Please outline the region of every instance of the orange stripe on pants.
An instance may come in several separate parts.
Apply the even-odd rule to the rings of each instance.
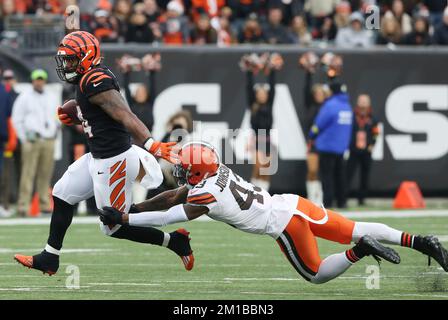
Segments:
[[[294,252],[298,257],[301,263],[305,264],[308,269],[317,273],[321,262],[321,258],[319,254],[318,246],[315,237],[319,237],[328,240],[345,244],[349,244],[352,239],[352,235],[354,227],[354,222],[331,210],[327,210],[328,214],[328,221],[324,224],[320,225],[309,222],[300,216],[294,215],[283,232],[290,237],[292,241],[291,245]],[[314,220],[319,220],[323,218],[325,214],[323,209],[315,205],[310,201],[300,196],[297,209]],[[278,242],[280,246],[280,241],[276,241]],[[290,257],[287,258],[291,261]],[[286,254],[282,248],[283,252]]]

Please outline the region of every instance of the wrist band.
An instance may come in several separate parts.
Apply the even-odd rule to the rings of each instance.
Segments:
[[[147,150],[150,150],[151,147],[154,142],[154,139],[151,137],[147,139],[144,144],[144,148]]]

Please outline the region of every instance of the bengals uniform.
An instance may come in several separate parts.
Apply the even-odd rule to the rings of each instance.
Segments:
[[[78,117],[82,124],[83,129],[86,135],[90,151],[71,165],[63,176],[54,186],[53,195],[72,205],[94,196],[98,209],[107,206],[111,206],[124,212],[128,212],[132,203],[132,186],[139,173],[141,162],[146,173],[143,183],[146,188],[157,188],[163,180],[163,176],[160,167],[154,157],[142,148],[131,144],[131,135],[122,124],[114,120],[100,107],[91,103],[88,99],[102,92],[110,90],[120,91],[120,87],[114,74],[106,66],[99,64],[82,75],[76,84],[75,98],[78,104]],[[118,225],[104,226],[100,224],[104,234],[111,235],[121,227]],[[78,37],[74,34],[70,39],[77,41]]]

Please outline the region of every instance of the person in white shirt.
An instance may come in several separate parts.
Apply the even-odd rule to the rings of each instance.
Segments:
[[[339,29],[336,36],[335,43],[336,47],[351,48],[367,48],[373,46],[373,35],[372,31],[364,28],[364,19],[363,15],[359,12],[353,12],[350,16],[350,25],[347,27]]]
[[[41,212],[51,212],[49,193],[49,189],[54,167],[54,149],[57,132],[59,127],[59,123],[56,116],[57,112],[57,105],[55,105],[53,96],[46,88],[46,82],[48,78],[47,72],[41,69],[36,69],[31,74],[32,88],[24,91],[17,98],[13,106],[12,119],[18,137],[21,143],[22,159],[21,177],[19,187],[19,192],[17,212],[19,216],[26,216],[31,202],[34,183],[36,183],[36,190],[39,195],[39,200]]]
[[[318,284],[324,283],[338,277],[363,257],[371,255],[378,261],[382,258],[395,264],[400,263],[400,257],[396,251],[379,243],[381,242],[409,247],[432,257],[448,272],[448,252],[434,236],[416,236],[392,228],[384,224],[378,223],[357,222],[350,220],[336,212],[319,207],[303,197],[292,194],[271,195],[266,191],[246,181],[220,162],[218,154],[212,146],[199,142],[192,142],[184,145],[179,152],[179,163],[175,165],[174,175],[179,179],[180,188],[164,192],[153,198],[142,203],[131,206],[130,214],[123,213],[111,207],[105,207],[100,212],[100,218],[104,225],[117,224],[135,226],[161,226],[195,219],[202,215],[206,215],[215,220],[223,222],[245,232],[270,236],[275,239],[291,264],[302,277],[311,283]],[[356,243],[351,249],[331,255],[323,259],[319,255],[316,237],[344,244]],[[169,209],[165,212],[159,211]]]

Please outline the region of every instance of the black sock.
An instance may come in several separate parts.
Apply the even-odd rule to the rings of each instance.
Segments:
[[[54,203],[54,207],[51,219],[48,243],[50,246],[57,250],[61,249],[65,234],[72,221],[73,216],[74,212],[74,206],[58,198],[53,196]]]
[[[356,245],[355,245],[352,249],[346,250],[345,254],[347,259],[351,262],[354,263],[366,256],[366,255],[363,250]]]
[[[160,246],[163,244],[164,238],[164,232],[155,228],[151,227],[142,227],[136,226],[122,225],[118,230],[111,235],[112,237],[120,239],[126,239],[131,241],[143,243],[147,243]]]
[[[406,247],[413,248],[417,250],[419,250],[419,248],[421,248],[422,241],[422,237],[409,234],[405,232],[403,232],[401,236],[401,246]]]

